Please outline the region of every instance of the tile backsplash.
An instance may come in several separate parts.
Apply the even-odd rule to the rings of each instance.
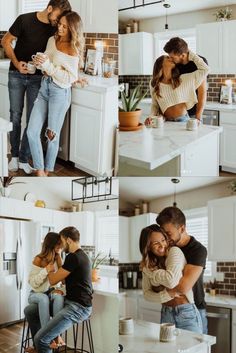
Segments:
[[[216,292],[218,294],[227,295],[231,295],[236,296],[236,262],[217,262],[217,272],[223,272],[224,274],[224,281],[218,281]]]
[[[212,74],[208,76],[208,85],[207,100],[210,101],[215,102],[219,102],[220,94],[220,90],[221,86],[225,84],[225,80],[227,80],[232,79],[233,91],[236,92],[236,75],[234,74],[227,75],[225,74]],[[122,83],[129,83],[131,89],[142,83],[142,91],[148,90],[148,94],[147,97],[150,97],[149,87],[149,83],[151,79],[152,76],[142,75],[138,75],[134,76],[120,76],[119,78],[119,82]]]

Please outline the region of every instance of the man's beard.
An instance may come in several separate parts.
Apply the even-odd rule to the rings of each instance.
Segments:
[[[47,17],[48,17],[48,20],[52,27],[53,25],[54,27],[57,26],[57,21],[54,20],[53,22],[51,19],[51,14],[49,13]]]
[[[69,252],[69,245],[67,243],[64,249],[64,251],[67,255]]]

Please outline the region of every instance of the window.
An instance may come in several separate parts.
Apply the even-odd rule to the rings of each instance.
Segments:
[[[27,13],[31,12],[44,10],[46,8],[49,1],[50,0],[19,0],[19,5],[20,13]]]
[[[185,30],[181,30],[162,32],[156,33],[154,34],[155,46],[155,54],[156,58],[160,56],[161,55],[166,54],[163,49],[167,41],[173,37],[179,37],[185,40],[188,44],[190,50],[196,53],[196,30],[194,29],[183,29]]]
[[[187,211],[183,211],[186,217],[186,225],[188,234],[192,235],[201,243],[208,249],[208,221],[207,208],[203,207],[205,208],[193,209]],[[204,277],[207,277],[208,279],[213,278],[216,271],[216,264],[213,262],[207,260],[204,275]]]
[[[97,216],[96,225],[96,247],[97,251],[101,252],[105,255],[109,255],[110,251],[113,258],[118,259],[119,251],[119,231],[118,218],[117,214],[115,215],[112,214],[112,210],[110,215],[105,215],[107,214],[102,215],[101,213]]]

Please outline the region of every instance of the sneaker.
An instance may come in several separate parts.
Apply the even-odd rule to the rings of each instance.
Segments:
[[[19,167],[19,158],[17,157],[12,157],[10,163],[9,161],[8,167],[9,171],[15,172],[18,171]]]
[[[31,174],[35,169],[30,166],[29,163],[25,163],[19,162],[19,169],[25,170],[23,171],[27,174]]]

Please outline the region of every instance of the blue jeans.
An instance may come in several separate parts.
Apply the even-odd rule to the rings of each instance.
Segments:
[[[201,333],[203,332],[202,325],[202,321],[198,310],[195,305],[196,304],[192,304],[188,303],[189,304],[182,304],[175,307],[169,307],[164,305],[162,306],[161,315],[161,323],[174,323],[177,328],[192,331],[197,333]]]
[[[42,170],[53,171],[59,147],[59,141],[61,129],[62,128],[66,113],[71,103],[71,88],[67,88],[65,89],[60,87],[54,83],[51,77],[43,77],[40,90],[37,98],[35,101],[30,118],[27,133],[34,166],[35,169]],[[40,135],[41,137],[41,132],[44,122],[48,117],[48,125],[45,136],[47,137],[47,149],[44,163],[44,159],[42,145]],[[47,136],[50,131],[54,134],[51,139]]]
[[[40,329],[37,333],[34,338],[35,347],[38,353],[51,353],[52,351],[49,346],[50,342],[56,337],[67,330],[75,323],[79,323],[87,319],[91,315],[92,311],[92,307],[85,307],[76,302],[70,301],[66,298],[64,308],[59,312],[58,312],[56,316],[52,318],[45,327]]]
[[[198,309],[199,312],[202,320],[203,332],[203,334],[208,334],[208,323],[206,313],[206,309]]]
[[[181,122],[187,122],[189,119],[189,115],[187,114],[185,115],[184,115],[174,119],[170,118],[166,118],[165,117],[166,121]]]
[[[64,296],[63,296],[59,294],[49,293],[51,294],[43,293],[37,293],[33,291],[31,291],[29,297],[28,302],[29,300],[29,304],[38,304],[39,316],[41,327],[45,327],[48,322],[49,322],[50,318],[50,303],[52,303],[53,315],[54,317],[64,306]]]
[[[21,129],[21,124],[22,114],[24,106],[24,98],[26,94],[26,120],[27,126],[29,120],[33,105],[38,93],[40,86],[42,76],[40,75],[21,74],[20,72],[16,71],[10,70],[8,76],[9,80],[8,83],[10,106],[10,120],[13,125],[13,129],[10,133],[11,153],[12,157],[19,157],[19,161],[23,163],[27,163],[30,157],[30,150],[26,132],[28,127],[25,128],[20,147]]]

